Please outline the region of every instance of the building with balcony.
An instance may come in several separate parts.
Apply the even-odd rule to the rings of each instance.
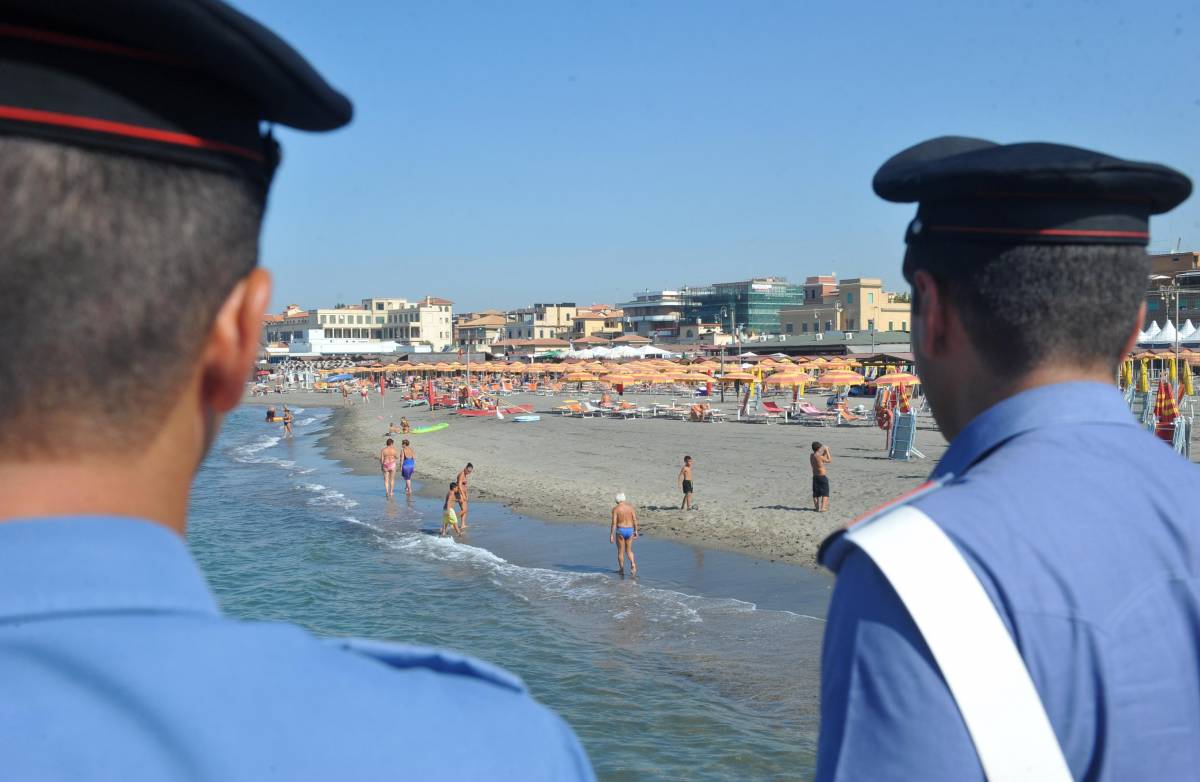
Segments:
[[[523,340],[544,339],[565,340],[570,338],[578,308],[574,302],[564,302],[559,304],[536,303],[531,306],[511,311],[508,315],[509,322],[506,327],[505,340]]]
[[[572,340],[591,337],[599,337],[610,340],[624,333],[623,310],[607,305],[593,305],[589,307],[581,307],[577,310],[571,335]]]
[[[653,340],[673,340],[678,338],[680,320],[684,317],[685,304],[682,291],[676,290],[647,290],[636,295],[634,300],[618,305],[622,311],[623,327],[626,334],[633,334]]]
[[[818,301],[809,299],[802,307],[781,311],[780,318],[783,335],[794,335],[830,332],[891,331],[906,332],[910,330],[911,306],[905,296],[884,291],[881,278],[852,278],[844,280],[831,291],[826,278],[809,278],[805,286],[806,293],[819,285],[823,298]]]
[[[1161,327],[1170,320],[1177,328],[1188,320],[1200,321],[1200,252],[1188,251],[1172,253],[1151,255],[1151,274],[1145,297],[1146,313],[1141,328],[1146,329],[1153,321]]]
[[[474,350],[487,351],[497,342],[503,339],[508,322],[507,317],[502,313],[497,312],[487,314],[471,313],[472,317],[459,320],[454,327],[455,343],[458,347]]]

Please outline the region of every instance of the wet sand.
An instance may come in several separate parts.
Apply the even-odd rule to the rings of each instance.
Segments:
[[[339,395],[306,391],[245,398],[247,404],[333,408],[332,427],[321,443],[328,455],[362,474],[379,475],[378,456],[389,423],[406,416],[414,428],[442,421],[451,425],[441,431],[411,436],[422,494],[442,497],[448,484],[468,461],[475,465],[470,497],[501,502],[518,513],[550,521],[589,522],[607,526],[614,493],[624,492],[637,509],[646,534],[746,554],[763,559],[813,566],[820,541],[843,524],[922,482],[947,447],[928,415],[921,416],[915,446],[930,458],[905,462],[886,459],[884,433],[872,423],[826,427],[794,424],[704,423],[663,419],[567,418],[553,411],[565,398],[582,399],[588,395],[511,396],[509,404],[532,404],[542,421],[525,424],[506,419],[460,417],[449,411],[402,407],[399,396],[388,396],[383,405],[378,394],[345,408]],[[815,439],[832,451],[830,512],[813,512],[808,457]],[[684,455],[693,456],[696,511],[682,512],[677,479]],[[629,400],[645,405],[669,402],[669,395],[627,396]],[[734,403],[718,405],[733,417]],[[808,397],[822,409],[824,396]]]

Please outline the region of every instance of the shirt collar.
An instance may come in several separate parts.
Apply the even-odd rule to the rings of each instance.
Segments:
[[[216,603],[182,538],[160,524],[130,518],[85,516],[49,518],[0,522],[0,624],[55,615],[106,612],[180,612],[218,615]]]
[[[1028,431],[1055,425],[1090,423],[1114,424],[1136,426],[1135,421],[1118,390],[1110,384],[1087,381],[1076,381],[1037,387],[1004,399],[976,416],[954,439],[930,477],[936,480],[962,475],[984,455],[1007,440]]]

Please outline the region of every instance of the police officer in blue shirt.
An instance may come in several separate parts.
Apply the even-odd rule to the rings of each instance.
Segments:
[[[818,780],[1195,779],[1200,761],[1200,472],[1137,424],[1113,383],[1119,363],[1132,347],[1144,313],[1149,216],[1173,209],[1192,192],[1189,179],[1168,168],[1053,144],[997,144],[970,138],[938,138],[905,150],[884,164],[874,179],[875,192],[889,201],[920,203],[907,232],[903,271],[913,290],[913,353],[933,414],[951,445],[924,487],[826,541],[820,560],[837,573],[822,657],[822,715],[817,774]]]
[[[443,651],[360,640],[321,640],[292,625],[235,622],[222,617],[183,541],[189,485],[225,414],[238,403],[258,350],[270,279],[256,264],[260,221],[279,150],[263,123],[326,131],[349,123],[352,106],[282,40],[219,0],[3,0],[0,4],[0,504],[0,778],[8,780],[593,779],[589,763],[570,727],[531,698],[518,678],[485,663]]]

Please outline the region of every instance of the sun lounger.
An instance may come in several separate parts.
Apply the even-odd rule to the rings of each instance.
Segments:
[[[775,402],[765,401],[762,404],[763,413],[769,418],[781,419],[786,420],[790,417],[787,409],[779,406]]]

